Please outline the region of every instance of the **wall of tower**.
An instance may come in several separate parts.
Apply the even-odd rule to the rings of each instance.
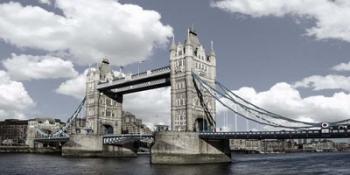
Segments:
[[[116,101],[99,92],[96,88],[99,82],[107,80],[108,76],[101,76],[101,65],[98,70],[96,69],[90,69],[87,75],[86,88],[86,115],[87,121],[86,125],[87,129],[91,129],[94,134],[121,134],[121,126],[122,104],[122,97],[120,101]],[[110,129],[111,126],[114,129]],[[111,76],[111,74],[108,75]]]
[[[206,92],[202,92],[203,98],[199,97],[198,91],[196,89],[193,81],[192,72],[194,72],[211,85],[215,86],[216,72],[216,59],[213,50],[208,54],[206,54],[205,50],[200,43],[196,33],[189,31],[187,38],[184,44],[180,43],[176,45],[173,43],[170,51],[171,79],[171,128],[175,131],[198,131],[198,121],[201,119],[207,122],[208,127],[203,130],[209,130],[214,129],[215,125],[211,118],[215,119],[215,99]],[[208,110],[210,118],[206,112]],[[205,106],[207,110],[204,109]],[[209,122],[210,119],[212,123]],[[202,98],[203,102],[201,102]]]

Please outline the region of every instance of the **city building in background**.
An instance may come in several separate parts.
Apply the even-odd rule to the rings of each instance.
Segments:
[[[28,146],[33,147],[35,137],[36,138],[41,137],[40,132],[43,132],[47,134],[52,134],[56,132],[66,124],[59,119],[49,118],[35,118],[33,119],[29,119],[28,122],[27,137],[26,141],[26,145],[30,145]]]
[[[25,145],[26,140],[27,136],[28,121],[27,120],[7,119],[4,121],[0,121],[0,144],[3,145]]]
[[[137,117],[133,114],[129,112],[125,111],[123,111],[122,114],[122,134],[129,134],[142,133],[149,134],[153,132],[148,128],[148,127],[143,124],[141,119],[135,118]]]
[[[290,140],[277,140],[273,139],[269,140],[245,139],[234,139],[230,140],[230,149],[235,152],[252,153],[277,153],[300,152],[323,152],[346,151],[350,151],[349,143],[337,143],[331,140],[321,139],[323,140],[317,140],[313,139],[309,140],[305,139],[302,143],[296,141],[292,139]]]

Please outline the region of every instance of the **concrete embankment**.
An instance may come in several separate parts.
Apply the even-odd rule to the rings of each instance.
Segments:
[[[61,153],[61,149],[57,148],[32,148],[28,146],[0,146],[0,153]]]
[[[151,149],[151,163],[156,164],[190,164],[213,163],[222,163],[231,162],[231,153],[229,148],[229,144],[228,140],[204,140],[199,137],[198,133],[194,132],[160,132],[155,134],[155,142]]]
[[[69,141],[65,144],[63,145],[62,150],[62,156],[75,157],[135,157],[137,156],[135,147],[133,149],[133,144],[129,145],[118,146],[108,145],[104,145],[102,140],[103,136],[101,135],[88,135],[76,134],[72,134],[70,137]]]

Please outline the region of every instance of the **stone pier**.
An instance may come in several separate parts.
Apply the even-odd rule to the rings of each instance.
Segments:
[[[62,150],[62,156],[79,157],[135,157],[137,156],[136,151],[137,151],[133,146],[133,144],[127,144],[122,146],[104,145],[103,142],[102,135],[91,135],[75,134],[70,136],[70,140],[65,144],[63,145]]]
[[[228,140],[204,140],[199,138],[198,133],[194,132],[160,132],[155,134],[155,142],[151,149],[151,163],[156,164],[191,164],[214,163],[224,163],[231,162],[231,154]]]

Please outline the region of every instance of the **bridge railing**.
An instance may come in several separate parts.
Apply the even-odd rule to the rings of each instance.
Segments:
[[[135,133],[131,134],[107,134],[103,136],[104,138],[111,137],[141,137],[139,136],[144,137],[153,137],[153,134],[144,134],[138,133]]]
[[[151,73],[156,73],[168,71],[170,70],[170,66],[166,66],[164,67],[159,68],[152,70],[151,69]]]
[[[166,66],[159,68],[135,74],[129,75],[126,76],[121,78],[117,78],[113,80],[113,84],[116,84],[121,83],[126,81],[131,80],[137,79],[149,76],[156,75],[166,72],[169,72],[170,70],[170,66]],[[109,84],[109,82],[100,82],[97,84],[102,85],[102,87],[110,85]]]
[[[166,83],[167,80],[161,79],[160,80],[156,80],[142,83],[140,84],[127,86],[125,87],[113,89],[112,91],[116,93],[124,91],[124,92],[130,90],[141,88],[154,85],[158,85],[164,83]]]
[[[131,78],[135,78],[147,76],[147,72],[142,72],[140,73],[139,73],[131,75]]]

